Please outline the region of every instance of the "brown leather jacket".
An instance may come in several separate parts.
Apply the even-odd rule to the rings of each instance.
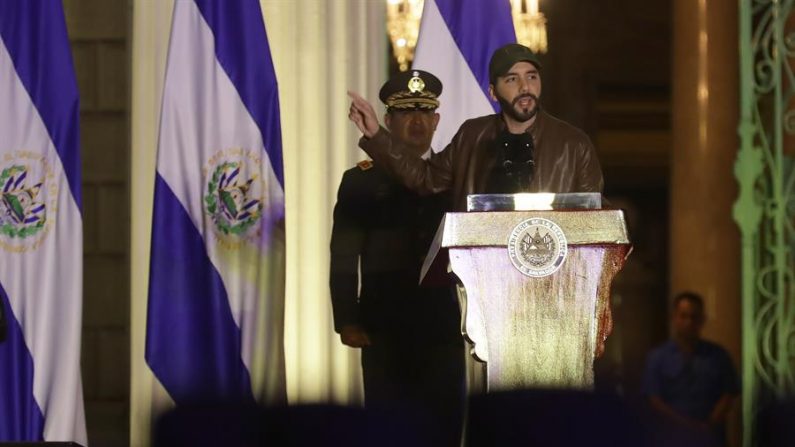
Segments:
[[[443,150],[426,161],[404,148],[386,129],[382,128],[370,139],[362,137],[358,145],[372,157],[376,164],[387,170],[409,188],[421,194],[430,194],[452,189],[454,209],[458,211],[466,211],[466,195],[483,193],[497,155],[492,144],[505,125],[501,115],[489,115],[467,120],[460,128],[449,145]],[[534,156],[535,169],[529,192],[603,192],[603,176],[595,150],[588,136],[579,129],[540,110],[535,121],[528,131],[532,134],[535,146]]]

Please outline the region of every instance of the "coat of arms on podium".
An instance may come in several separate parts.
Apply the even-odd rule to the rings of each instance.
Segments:
[[[508,253],[512,263],[519,271],[525,275],[533,277],[544,277],[552,274],[559,269],[565,260],[568,248],[566,237],[559,225],[549,220],[542,218],[532,218],[519,223],[513,230],[508,239]]]

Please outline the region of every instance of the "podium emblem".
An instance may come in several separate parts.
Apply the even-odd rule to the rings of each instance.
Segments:
[[[520,272],[527,276],[534,277],[543,277],[551,275],[559,269],[565,260],[567,253],[567,241],[562,229],[555,223],[545,218],[530,218],[518,224],[511,233],[508,240],[508,253],[512,263]]]

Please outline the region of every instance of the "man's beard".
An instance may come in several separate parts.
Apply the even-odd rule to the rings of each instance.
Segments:
[[[516,97],[511,103],[505,98],[497,94],[497,99],[500,104],[502,112],[504,113],[516,121],[522,123],[526,122],[535,117],[540,107],[540,104],[537,96],[531,93],[527,93]],[[516,104],[524,98],[532,98],[533,102],[533,107],[529,109],[517,109]]]

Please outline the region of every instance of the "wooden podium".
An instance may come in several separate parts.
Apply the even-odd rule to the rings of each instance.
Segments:
[[[615,209],[568,209],[446,213],[423,269],[423,281],[428,281],[445,257],[436,255],[447,250],[449,257],[449,268],[462,283],[466,292],[462,312],[462,332],[473,345],[472,354],[479,360],[487,363],[487,391],[495,391],[528,388],[587,389],[593,388],[593,361],[604,352],[604,342],[613,329],[610,305],[610,288],[613,277],[622,268],[631,248],[623,212]]]

